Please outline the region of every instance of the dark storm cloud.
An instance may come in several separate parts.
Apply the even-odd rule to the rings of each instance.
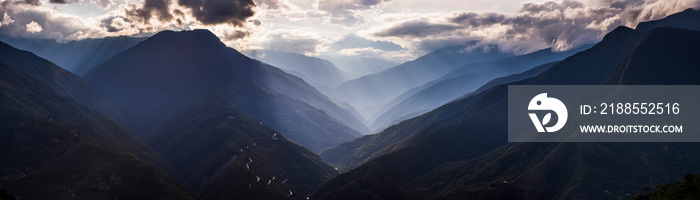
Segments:
[[[175,3],[189,9],[195,19],[205,25],[228,24],[236,26],[242,26],[249,17],[253,16],[254,12],[253,9],[255,5],[252,0],[179,0]],[[177,9],[171,10],[171,0],[145,0],[143,5],[127,9],[128,15],[134,17],[139,21],[146,23],[150,20],[155,18],[162,22],[176,20],[173,14],[180,16],[184,13]]]
[[[73,0],[49,0],[50,3],[63,4],[69,4],[77,1]]]
[[[430,22],[426,20],[415,20],[413,21],[409,21],[379,32],[374,33],[375,36],[384,37],[392,36],[403,37],[409,37],[413,38],[420,37],[424,37],[437,34],[440,34],[461,28],[457,25],[443,24],[439,24]]]
[[[7,0],[3,2],[0,5],[2,5],[3,9],[13,5],[30,5],[37,6],[41,5],[41,2],[38,0]]]
[[[27,4],[34,5],[36,6],[41,5],[40,1],[38,0],[25,0],[24,2]]]
[[[564,0],[560,2],[528,3],[522,4],[519,10],[514,15],[505,15],[491,12],[485,13],[464,12],[448,14],[435,18],[422,18],[398,22],[388,27],[375,31],[372,35],[382,37],[395,37],[411,39],[417,42],[414,46],[420,49],[428,49],[441,44],[448,44],[472,40],[484,40],[502,44],[511,48],[519,49],[523,47],[531,47],[538,43],[552,47],[556,50],[565,50],[589,43],[596,42],[606,33],[618,26],[625,25],[633,27],[639,22],[662,18],[670,14],[681,11],[689,7],[700,8],[700,0],[674,0],[654,1],[632,0],[588,0],[587,4],[574,0]]]
[[[478,27],[479,26],[486,26],[494,24],[502,23],[506,19],[506,15],[495,13],[489,13],[479,14],[471,12],[466,13],[462,13],[458,14],[450,19],[451,22],[466,26]]]
[[[127,10],[128,14],[136,17],[143,22],[148,22],[151,18],[156,18],[161,21],[168,21],[174,18],[170,12],[170,0],[145,0],[143,5],[141,7]]]
[[[191,9],[196,19],[206,25],[221,24],[228,24],[240,26],[245,22],[247,18],[251,17],[254,13],[253,9],[255,5],[252,0],[179,0],[178,2],[180,5]]]

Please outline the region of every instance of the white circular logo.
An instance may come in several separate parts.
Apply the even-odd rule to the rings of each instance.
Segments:
[[[538,132],[555,132],[561,129],[565,124],[567,120],[568,116],[568,112],[566,107],[560,100],[551,97],[547,97],[547,93],[542,93],[535,96],[530,102],[528,106],[528,110],[534,111],[535,110],[545,110],[552,111],[556,114],[558,119],[555,125],[547,126],[550,122],[551,118],[551,113],[547,113],[541,120],[537,117],[536,113],[528,113],[530,117]]]

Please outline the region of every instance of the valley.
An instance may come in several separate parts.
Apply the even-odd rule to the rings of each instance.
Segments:
[[[266,32],[276,39],[259,43],[245,43],[261,35],[242,30],[250,25],[259,30],[280,25],[261,21],[259,16],[299,8],[289,3],[249,2],[234,0],[234,4],[219,7],[208,2],[167,2],[173,9],[192,8],[164,13],[148,7],[114,14],[136,14],[149,20],[119,17],[101,19],[103,29],[112,34],[91,37],[65,36],[66,40],[46,39],[59,34],[45,21],[24,22],[32,16],[19,14],[21,6],[40,6],[56,2],[2,2],[0,12],[0,71],[0,199],[412,199],[657,199],[668,196],[690,199],[698,198],[697,177],[700,172],[700,146],[692,142],[509,142],[509,85],[569,86],[574,85],[700,85],[700,8],[678,3],[661,14],[641,12],[629,14],[621,2],[603,6],[607,19],[596,21],[582,20],[597,17],[587,12],[600,8],[576,1],[523,3],[513,16],[496,13],[450,13],[446,17],[401,19],[414,11],[406,10],[385,17],[380,9],[364,16],[383,15],[384,22],[396,25],[323,37],[311,34],[295,41],[293,32]],[[135,24],[173,19],[180,20],[170,28],[158,27],[149,31]],[[535,20],[537,10],[558,10],[563,19]],[[304,16],[328,14],[326,1],[316,1],[316,12],[307,12]],[[240,9],[218,12],[241,14],[224,19],[210,16],[218,8]],[[362,4],[350,2],[339,7],[355,6],[350,13],[360,16]],[[350,17],[333,16],[320,23],[324,26]],[[356,29],[376,21],[343,25],[344,30]],[[559,132],[575,132],[576,126],[564,126]],[[263,14],[243,16],[248,8]],[[546,126],[550,119],[548,114],[540,125]],[[37,37],[20,36],[28,31]],[[629,6],[645,6],[650,2],[643,2]],[[379,9],[379,3],[366,8]],[[468,32],[469,37],[454,38]],[[290,16],[289,21],[303,22]]]

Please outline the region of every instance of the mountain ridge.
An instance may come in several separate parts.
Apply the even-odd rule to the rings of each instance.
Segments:
[[[468,64],[458,68],[439,78],[405,92],[392,100],[391,102],[383,106],[380,110],[381,115],[376,117],[370,127],[375,130],[379,130],[390,125],[392,121],[401,118],[411,118],[436,108],[466,93],[471,92],[477,89],[482,85],[493,79],[500,77],[524,72],[530,69],[546,63],[563,59],[575,53],[591,47],[591,45],[587,45],[567,51],[561,52],[553,52],[550,48],[544,49],[527,54],[514,56],[487,62]]]
[[[207,30],[197,30],[181,32],[164,31],[119,54],[86,74],[86,80],[128,109],[130,115],[134,117],[139,124],[132,124],[138,137],[144,138],[160,124],[164,123],[170,117],[201,99],[212,94],[224,92],[231,94],[226,97],[235,102],[245,112],[310,150],[317,152],[325,148],[357,137],[361,135],[333,116],[352,118],[351,114],[333,103],[319,92],[299,78],[288,74],[279,69],[248,58],[236,50],[227,47],[212,33]],[[272,112],[275,110],[285,110],[285,112]]]
[[[492,46],[481,47],[474,42],[464,45],[459,45],[447,47],[431,52],[414,60],[410,61],[374,74],[366,75],[356,79],[349,80],[335,88],[336,93],[335,96],[348,102],[362,115],[366,118],[370,118],[380,106],[387,103],[396,96],[407,90],[419,86],[432,80],[436,79],[453,70],[468,63],[475,63],[488,61],[506,57],[513,54],[499,52],[498,47]],[[474,48],[468,51],[466,49],[473,46]]]
[[[3,161],[0,165],[0,184],[18,198],[38,199],[57,198],[113,198],[146,199],[161,198],[194,199],[193,195],[179,182],[151,163],[155,158],[148,150],[125,129],[116,123],[53,90],[50,85],[0,61],[0,95],[3,100],[0,104],[0,127],[2,131],[0,143],[0,157]]]
[[[339,175],[320,188],[316,196],[322,198],[353,198],[352,191],[359,190],[366,190],[384,198],[399,198],[397,192],[408,183],[442,164],[478,157],[507,144],[505,125],[500,123],[507,121],[507,107],[504,100],[507,93],[505,86],[499,85],[480,94],[449,103],[421,116],[398,124],[373,137],[402,141],[393,143],[387,147],[379,146],[389,150],[350,172]],[[623,59],[643,36],[630,28],[620,27],[612,31],[599,43],[589,49],[575,54],[561,61],[535,77],[510,84],[593,84],[600,83],[609,77],[615,69],[619,60]],[[403,171],[399,177],[391,176],[391,179],[379,174],[390,173],[399,169]],[[411,127],[415,120],[424,120],[420,128]],[[595,66],[597,74],[591,75],[584,73],[594,69],[585,66]],[[574,79],[564,75],[575,74],[586,78]],[[359,186],[359,182],[377,182],[376,184]],[[424,160],[420,163],[410,162],[416,159]],[[412,163],[412,167],[402,167],[406,163]],[[371,177],[385,177],[385,179],[377,180]],[[559,79],[543,78],[539,77],[555,77]],[[469,130],[466,135],[463,130]],[[357,180],[353,177],[362,177]]]
[[[105,61],[124,50],[146,39],[147,38],[138,38],[122,36],[114,37],[87,39],[72,41],[65,43],[60,43],[50,39],[12,38],[14,37],[0,35],[0,39],[16,48],[30,51],[48,60],[77,75],[81,76],[92,68]]]
[[[690,145],[655,144],[649,149],[646,144],[547,144],[539,145],[522,143],[511,145],[506,143],[506,126],[502,123],[507,121],[506,88],[504,84],[484,91],[480,94],[454,101],[413,120],[429,120],[428,116],[438,115],[443,112],[450,116],[441,120],[437,118],[423,127],[435,127],[412,134],[422,134],[421,138],[414,138],[402,148],[391,151],[331,180],[317,191],[316,197],[323,199],[348,199],[373,196],[379,198],[401,199],[406,198],[435,198],[442,199],[482,198],[567,199],[579,194],[590,193],[581,198],[610,199],[619,198],[634,188],[642,188],[635,182],[619,183],[627,177],[643,175],[615,172],[630,166],[624,161],[631,159],[636,163],[643,162],[644,154],[652,154],[654,160],[653,169],[668,169],[659,174],[653,174],[647,181],[657,182],[667,175],[677,176],[673,169],[683,169],[687,173],[698,159],[681,163],[689,154],[676,154],[672,152],[690,152],[697,148]],[[535,77],[512,83],[529,85],[560,85],[601,84],[613,76],[630,56],[642,51],[645,42],[655,41],[677,51],[686,51],[690,49],[672,48],[680,41],[693,45],[700,35],[694,34],[695,40],[659,36],[657,29],[647,34],[625,27],[618,27],[606,35],[602,41],[593,47],[565,59]],[[619,152],[636,153],[623,159],[613,154],[603,157],[596,157],[601,152]],[[696,58],[692,63],[698,63],[695,51],[691,54],[674,52],[666,55],[679,55],[683,58]],[[393,129],[414,130],[407,121]],[[602,173],[580,172],[590,166],[599,169]],[[390,128],[377,135],[400,135],[400,132],[389,133]],[[654,153],[656,149],[663,149],[667,145],[669,153]],[[626,185],[619,188],[605,188],[614,183]],[[694,73],[682,73],[691,81]],[[643,54],[645,59],[654,59],[653,54]],[[676,161],[669,167],[662,160]],[[676,57],[660,56],[661,61]],[[662,48],[646,48],[663,52]],[[664,71],[670,75],[678,70]],[[539,190],[550,186],[552,190]],[[517,157],[518,152],[525,156]],[[599,158],[606,161],[594,161]],[[562,165],[570,162],[575,164]]]

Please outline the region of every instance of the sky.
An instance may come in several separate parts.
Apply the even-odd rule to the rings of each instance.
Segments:
[[[149,36],[163,30],[209,29],[229,46],[243,52],[267,49],[298,53],[342,62],[343,58],[364,58],[391,65],[411,60],[442,47],[476,41],[476,45],[496,44],[500,50],[522,54],[549,47],[561,51],[596,42],[615,27],[622,25],[634,28],[640,22],[658,19],[689,8],[700,8],[700,0],[571,0],[553,1],[531,0],[293,0],[0,0],[0,34],[26,38],[48,38],[63,42],[88,38],[96,38],[116,36]],[[464,48],[470,50],[480,48]]]

